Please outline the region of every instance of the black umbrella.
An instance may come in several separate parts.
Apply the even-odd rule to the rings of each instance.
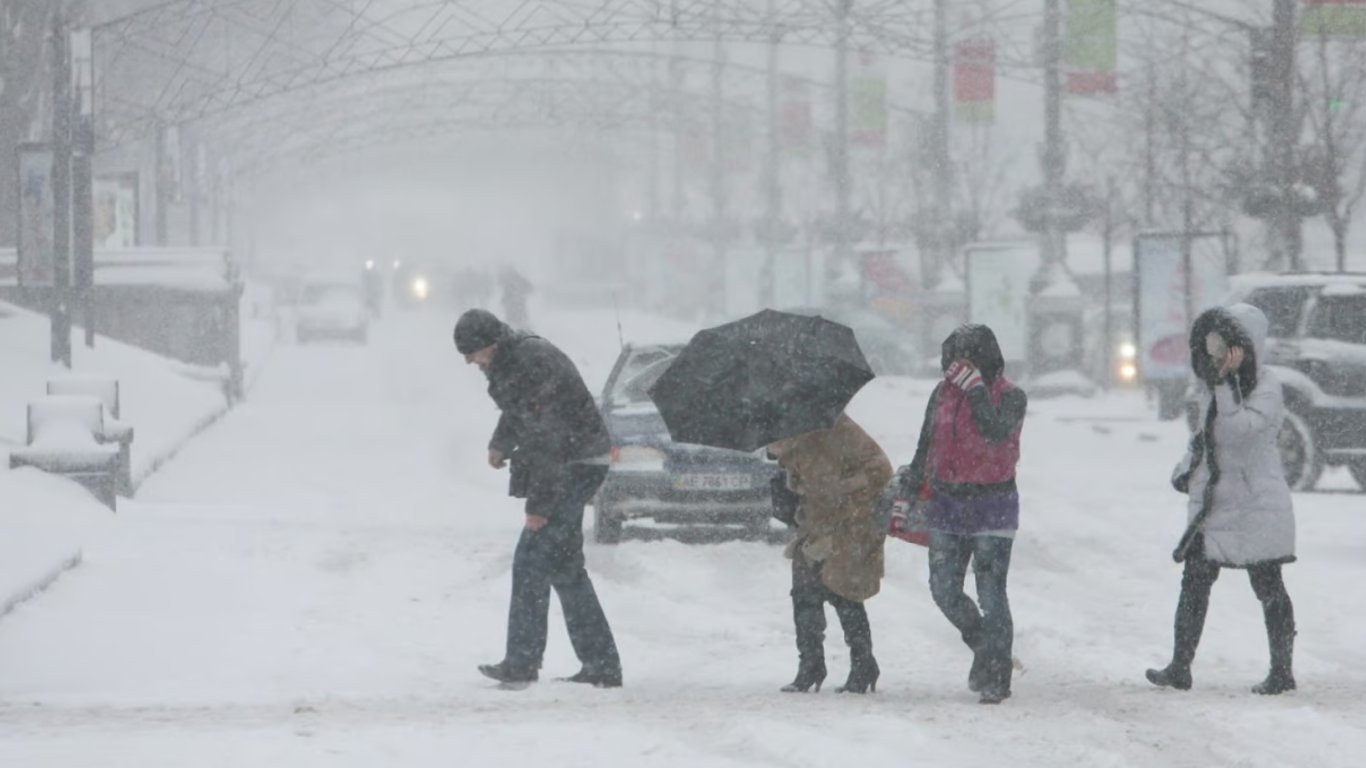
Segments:
[[[765,310],[740,320],[698,332],[648,392],[669,429],[673,440],[750,452],[780,439],[831,427],[852,396],[874,376],[850,328],[824,318]]]

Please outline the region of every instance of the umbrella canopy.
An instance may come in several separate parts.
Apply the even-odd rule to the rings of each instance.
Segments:
[[[765,310],[748,317],[698,332],[649,391],[675,441],[751,452],[779,439],[831,427],[852,396],[874,376],[850,327],[822,318]]]

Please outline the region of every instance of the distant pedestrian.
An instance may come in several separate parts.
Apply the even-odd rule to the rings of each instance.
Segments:
[[[614,638],[584,564],[582,522],[584,509],[606,477],[610,444],[607,430],[592,396],[571,360],[550,342],[528,333],[515,331],[488,311],[473,308],[462,315],[454,328],[454,343],[468,364],[476,364],[488,378],[488,393],[502,413],[488,448],[488,464],[497,470],[510,464],[510,495],[525,499],[525,525],[514,553],[506,651],[503,661],[478,667],[484,675],[504,683],[518,684],[536,681],[547,641],[549,598],[552,587],[559,596],[569,637],[583,669],[566,680],[601,687],[622,686],[622,669]]]
[[[1155,685],[1185,690],[1192,686],[1191,666],[1202,634],[1211,589],[1223,568],[1246,569],[1254,592],[1262,605],[1270,653],[1270,671],[1266,679],[1252,688],[1254,693],[1272,695],[1296,689],[1292,668],[1293,645],[1296,632],[1293,607],[1282,578],[1281,565],[1295,560],[1295,523],[1292,499],[1279,456],[1277,438],[1285,416],[1282,387],[1274,372],[1263,364],[1268,321],[1261,311],[1246,303],[1205,311],[1194,323],[1190,337],[1192,367],[1203,385],[1198,429],[1171,480],[1178,491],[1189,494],[1187,530],[1173,556],[1185,565],[1175,618],[1173,659],[1165,668],[1147,670],[1147,679]]]
[[[514,267],[509,266],[500,271],[499,279],[502,295],[502,302],[508,322],[517,327],[526,327],[530,324],[527,307],[528,296],[532,289],[532,283]]]

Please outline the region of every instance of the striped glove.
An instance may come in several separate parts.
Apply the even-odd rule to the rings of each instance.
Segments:
[[[965,392],[983,385],[983,381],[980,373],[973,364],[960,360],[952,363],[946,372],[945,377],[947,381]]]

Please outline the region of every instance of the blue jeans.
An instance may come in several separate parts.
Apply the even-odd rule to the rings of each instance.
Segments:
[[[958,629],[963,640],[985,664],[985,685],[1009,692],[1012,668],[1013,623],[1007,593],[1007,578],[1013,540],[1005,537],[984,535],[960,535],[931,531],[929,546],[930,587],[933,599],[944,615]],[[980,609],[964,592],[966,570],[971,559]]]
[[[505,661],[519,669],[539,669],[546,644],[549,600],[552,589],[558,594],[571,643],[578,658],[585,668],[598,673],[620,672],[620,661],[612,633],[584,564],[582,522],[584,508],[606,476],[606,466],[571,466],[555,493],[535,511],[548,515],[550,521],[537,532],[523,529],[514,555],[512,574],[512,589]]]

